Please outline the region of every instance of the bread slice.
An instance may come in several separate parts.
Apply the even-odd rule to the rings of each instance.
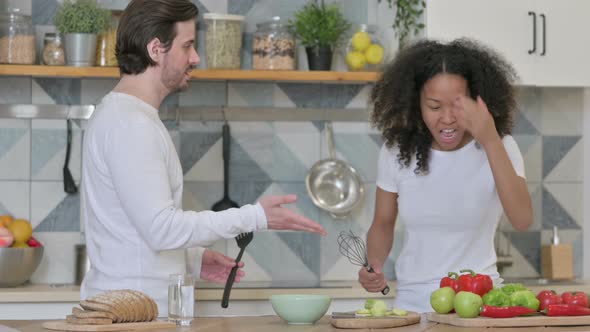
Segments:
[[[112,321],[116,319],[115,315],[109,312],[103,311],[98,311],[84,310],[77,307],[73,307],[72,310],[72,315],[77,318],[107,318],[112,320]]]
[[[105,325],[112,324],[112,320],[108,318],[78,318],[72,315],[67,315],[66,318],[66,322],[73,324],[82,325]]]

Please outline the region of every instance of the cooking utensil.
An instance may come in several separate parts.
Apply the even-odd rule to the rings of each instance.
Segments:
[[[237,244],[240,249],[239,253],[236,259],[236,266],[233,267],[229,275],[224,288],[224,294],[223,292],[222,302],[221,306],[224,308],[228,308],[229,295],[235,279],[237,273],[238,267],[237,265],[240,261],[246,246],[252,241],[253,237],[253,232],[243,233],[239,234],[236,238]]]
[[[222,211],[231,208],[235,208],[239,207],[237,203],[231,200],[228,193],[229,175],[230,146],[230,128],[227,122],[223,125],[222,132],[222,150],[224,173],[224,191],[223,198],[212,206],[212,211]]]
[[[330,213],[331,216],[337,219],[345,218],[362,200],[364,195],[364,188],[362,180],[357,171],[349,164],[341,160],[336,158],[333,136],[332,123],[326,123],[326,135],[329,153],[329,158],[318,161],[310,169],[305,179],[307,191],[313,203],[318,207]]]
[[[85,244],[76,244],[75,247],[75,284],[80,286],[86,274],[90,269],[90,263],[89,259],[87,255],[86,246]]]
[[[338,240],[339,250],[342,255],[348,258],[351,263],[358,266],[362,266],[366,268],[368,272],[374,273],[373,268],[369,265],[367,257],[366,248],[364,241],[350,230],[347,232],[343,231],[339,233]],[[391,289],[387,286],[380,292],[384,295],[388,294]]]
[[[69,194],[74,194],[78,190],[72,175],[69,169],[69,163],[71,150],[72,134],[71,122],[70,119],[67,119],[67,134],[66,149],[66,153],[65,162],[63,167],[63,171],[64,191]]]

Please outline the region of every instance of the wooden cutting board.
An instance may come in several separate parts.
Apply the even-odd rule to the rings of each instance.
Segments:
[[[162,321],[141,322],[127,323],[119,323],[99,325],[84,325],[67,323],[64,319],[59,321],[53,321],[45,322],[41,325],[46,329],[65,331],[113,331],[134,330],[138,330],[160,328],[176,328],[176,324],[174,322]]]
[[[590,325],[590,316],[574,316],[552,317],[545,316],[541,314],[534,316],[507,318],[488,318],[484,317],[468,318],[461,318],[456,314],[438,314],[433,312],[427,313],[427,319],[430,321],[452,325],[462,327],[512,327],[535,326],[565,326]]]
[[[350,329],[360,329],[383,328],[391,328],[415,324],[420,322],[420,314],[415,312],[408,312],[408,316],[382,317],[366,317],[344,318],[331,318],[331,323],[335,328]]]

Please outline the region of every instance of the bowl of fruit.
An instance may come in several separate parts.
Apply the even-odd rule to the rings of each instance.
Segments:
[[[26,282],[36,270],[42,260],[44,249],[40,242],[35,239],[32,235],[32,226],[26,219],[15,219],[7,214],[0,217],[0,287],[12,287],[20,285]]]

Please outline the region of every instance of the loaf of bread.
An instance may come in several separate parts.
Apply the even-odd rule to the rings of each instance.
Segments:
[[[72,310],[72,315],[67,316],[67,322],[75,324],[106,324],[130,322],[146,322],[154,320],[158,317],[158,310],[156,302],[150,296],[138,291],[125,289],[104,292],[88,298],[79,302],[82,309],[75,307]]]

